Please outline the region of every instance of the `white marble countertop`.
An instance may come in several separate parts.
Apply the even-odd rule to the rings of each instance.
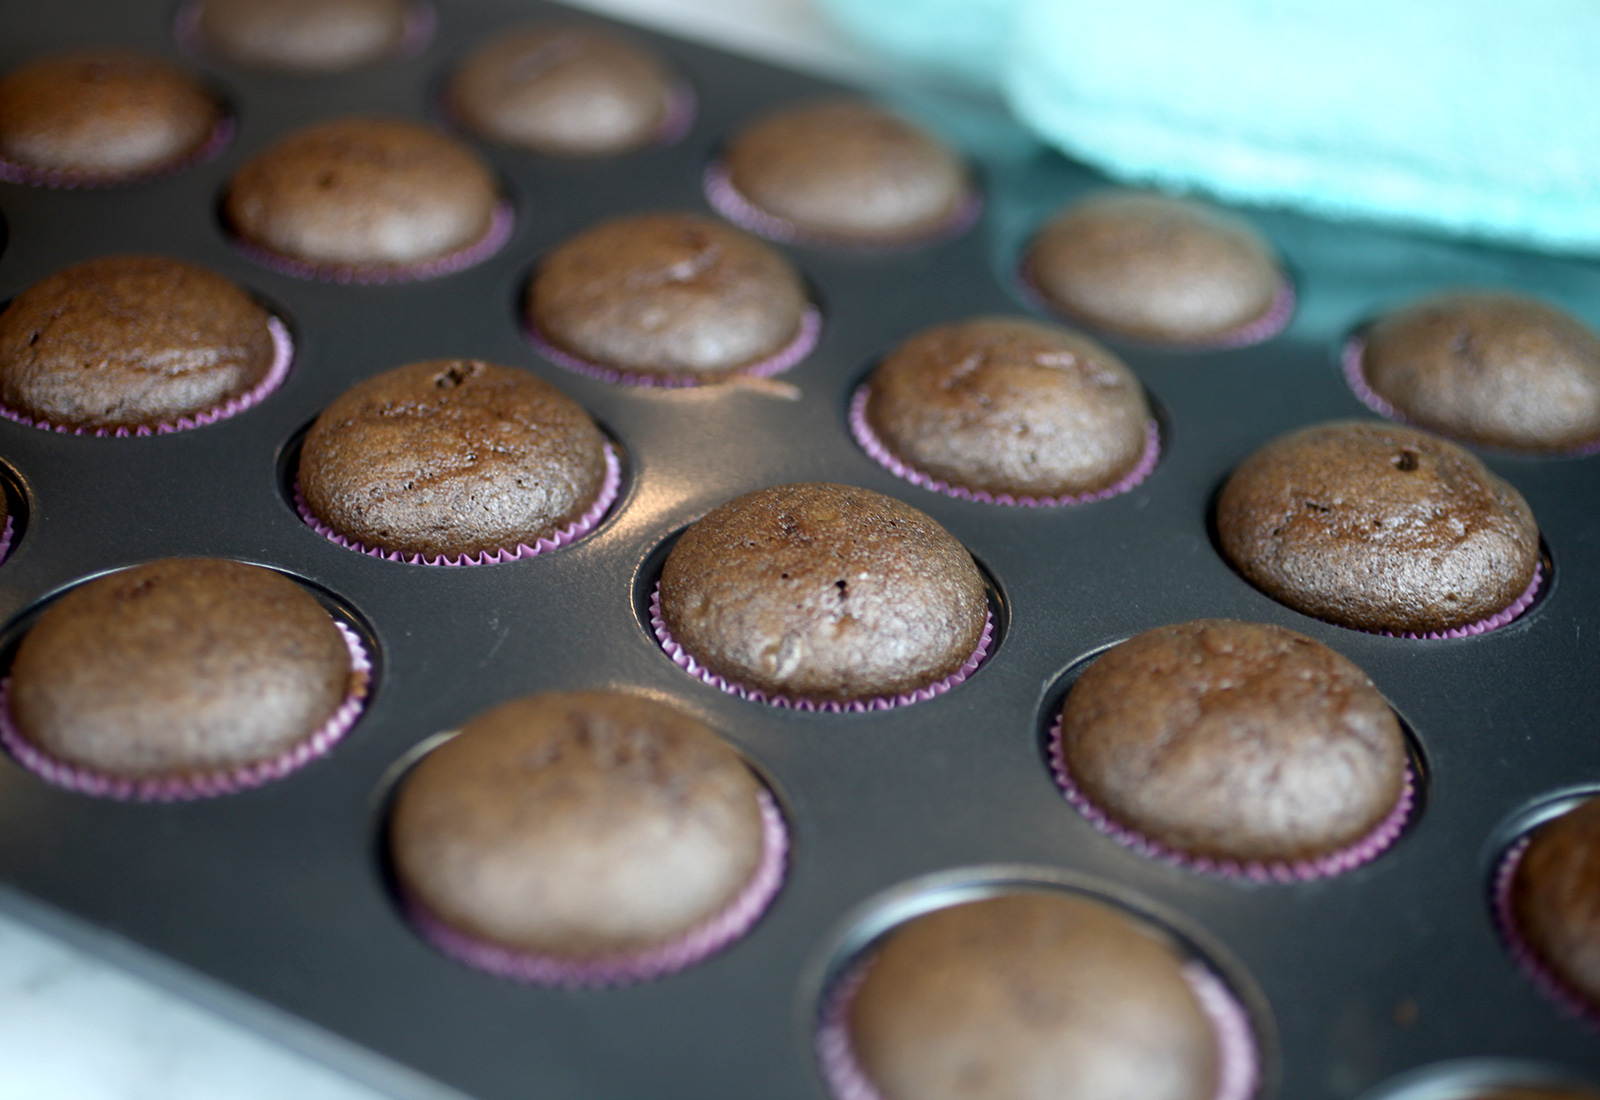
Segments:
[[[0,1097],[39,1100],[384,1100],[385,1094],[348,1079],[308,1057],[0,911]],[[837,35],[804,0],[566,0],[572,4],[746,53],[837,76],[882,79],[885,68]]]

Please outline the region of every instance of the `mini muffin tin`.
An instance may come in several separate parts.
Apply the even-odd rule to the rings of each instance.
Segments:
[[[1227,472],[1268,439],[1310,422],[1371,415],[1340,376],[1340,346],[1369,316],[1428,291],[1461,284],[1506,287],[1543,297],[1600,326],[1600,266],[1261,211],[1248,214],[1285,255],[1299,302],[1287,331],[1253,347],[1186,352],[1105,340],[1144,380],[1159,414],[1162,454],[1149,478],[1125,494],[1076,506],[1016,508],[954,498],[901,481],[856,446],[846,422],[851,395],[881,354],[922,327],[983,313],[1041,315],[1015,272],[1029,234],[1063,203],[1105,181],[1031,142],[987,107],[900,90],[882,94],[974,157],[984,210],[964,234],[912,247],[868,251],[779,244],[807,278],[824,322],[816,350],[787,372],[755,383],[672,390],[612,384],[561,368],[528,342],[518,313],[523,290],[542,254],[607,215],[654,208],[710,212],[702,183],[723,139],[770,108],[840,90],[815,79],[640,31],[694,86],[697,117],[676,143],[598,161],[553,161],[468,140],[492,163],[516,212],[509,243],[475,267],[431,280],[364,286],[304,281],[254,262],[226,235],[216,209],[227,178],[249,157],[292,128],[366,111],[439,122],[438,92],[453,63],[494,31],[566,11],[530,0],[452,0],[421,52],[344,75],[295,77],[247,72],[178,47],[169,5],[66,0],[0,11],[0,69],[64,47],[114,41],[182,60],[225,95],[237,127],[214,159],[150,184],[75,193],[1,184],[0,301],[65,265],[109,252],[161,251],[220,270],[268,302],[293,332],[297,356],[283,387],[240,415],[194,430],[137,438],[72,437],[0,420],[0,476],[17,516],[17,541],[0,570],[1,661],[43,603],[86,577],[167,555],[217,555],[270,565],[306,582],[367,636],[377,665],[369,710],[330,755],[262,789],[185,804],[121,802],[63,791],[0,759],[0,904],[277,1035],[401,1097],[824,1098],[813,1043],[824,987],[872,937],[904,914],[999,883],[1056,883],[1105,895],[1171,927],[1245,1005],[1260,1046],[1263,1097],[1322,1100],[1440,1094],[1452,1072],[1600,1077],[1600,1039],[1523,976],[1497,934],[1489,894],[1500,854],[1535,808],[1600,785],[1600,458],[1483,455],[1531,501],[1554,571],[1538,603],[1515,623],[1478,637],[1425,642],[1368,635],[1313,621],[1271,601],[1234,574],[1215,549],[1208,513]],[[571,991],[523,985],[470,970],[429,947],[404,919],[381,855],[385,805],[394,780],[433,736],[506,699],[538,690],[612,687],[656,697],[706,721],[743,751],[774,791],[792,832],[788,880],[751,934],[689,971],[625,988]],[[1361,868],[1313,882],[1259,884],[1181,870],[1101,835],[1055,789],[1044,746],[1054,708],[1083,660],[1146,627],[1210,615],[1282,624],[1331,645],[1365,669],[1404,720],[1417,748],[1419,810],[1393,848]],[[888,493],[929,512],[970,548],[992,580],[998,635],[984,666],[943,696],[886,711],[838,714],[775,708],[722,693],[676,667],[650,636],[647,602],[668,543],[685,525],[735,494],[809,478],[841,481]],[[316,412],[357,380],[417,358],[475,356],[536,372],[589,408],[620,448],[622,494],[598,529],[569,547],[503,564],[450,568],[390,562],[338,546],[306,527],[292,506],[293,449]]]

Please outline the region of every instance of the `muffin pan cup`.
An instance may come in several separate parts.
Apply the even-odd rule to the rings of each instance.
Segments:
[[[1270,439],[1305,425],[1370,414],[1340,373],[1342,342],[1388,304],[1463,282],[1517,288],[1600,325],[1600,263],[1514,253],[1263,210],[1247,212],[1295,273],[1296,312],[1282,332],[1254,345],[1196,352],[1104,339],[1161,402],[1160,461],[1140,484],[1086,507],[1001,507],[912,486],[866,454],[849,429],[851,395],[884,352],[931,325],[979,315],[1048,316],[1017,283],[1016,258],[1052,212],[1106,180],[1040,148],[987,106],[904,86],[884,98],[966,154],[982,187],[982,210],[968,231],[911,248],[858,251],[806,244],[775,245],[798,267],[825,324],[772,384],[632,385],[569,369],[528,342],[520,304],[541,256],[606,218],[650,209],[708,213],[703,177],[733,133],[777,107],[838,94],[837,85],[643,30],[629,30],[694,86],[699,106],[682,140],[599,161],[555,161],[473,140],[518,213],[504,248],[444,278],[368,286],[290,277],[241,253],[217,209],[237,167],[284,135],[324,119],[373,112],[429,122],[449,67],[496,31],[572,13],[540,0],[464,0],[441,6],[434,40],[420,55],[317,78],[250,72],[203,53],[186,58],[236,106],[237,137],[214,159],[148,184],[85,193],[0,183],[0,302],[67,264],[114,252],[159,252],[207,266],[262,293],[296,339],[293,370],[246,414],[196,430],[117,439],[39,430],[0,417],[0,472],[21,533],[0,571],[0,673],[35,608],[83,579],[163,556],[222,556],[276,567],[329,594],[361,628],[381,677],[358,723],[316,765],[231,796],[164,804],[91,797],[52,784],[0,753],[0,904],[406,1100],[745,1100],[828,1100],[815,1031],[831,976],[865,901],[958,867],[1033,867],[1158,915],[1192,942],[1247,1010],[1260,1063],[1256,1100],[1351,1100],[1420,1067],[1476,1056],[1520,1060],[1600,1078],[1600,1044],[1527,978],[1499,933],[1490,894],[1508,820],[1562,788],[1600,783],[1594,643],[1600,632],[1600,459],[1487,453],[1486,463],[1528,497],[1553,561],[1536,602],[1510,624],[1474,636],[1414,642],[1322,624],[1269,599],[1228,567],[1208,530],[1214,496],[1236,465]],[[499,702],[540,691],[606,688],[658,698],[709,725],[751,762],[782,809],[790,840],[782,887],[749,931],[685,969],[624,987],[575,989],[511,981],[460,963],[419,935],[384,861],[386,775],[419,744]],[[1277,624],[1329,645],[1364,669],[1412,732],[1427,782],[1402,834],[1379,858],[1325,879],[1266,884],[1195,873],[1111,842],[1061,797],[1042,740],[1066,670],[1145,628],[1208,616]],[[984,564],[998,639],[975,676],[917,704],[843,713],[761,705],[707,686],[665,656],[649,624],[648,602],[667,540],[716,505],[766,485],[841,482],[892,495],[928,513]],[[582,404],[615,442],[627,476],[604,521],[566,547],[487,568],[405,568],[318,538],[295,511],[286,474],[302,429],[353,383],[409,361],[467,356],[532,371]],[[0,5],[0,70],[91,37],[183,60],[170,3],[61,0],[55,6]]]
[[[170,802],[225,796],[280,780],[331,752],[359,720],[371,689],[373,665],[358,633],[337,618],[334,622],[349,651],[351,666],[349,691],[325,722],[304,739],[275,757],[232,768],[194,775],[133,777],[110,774],[57,759],[30,742],[15,725],[10,708],[10,676],[0,679],[0,745],[22,766],[49,783],[81,794],[118,800]]]

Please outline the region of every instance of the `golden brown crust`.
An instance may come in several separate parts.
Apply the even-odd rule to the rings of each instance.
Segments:
[[[21,293],[0,316],[0,403],[56,425],[96,429],[155,425],[211,409],[250,390],[267,376],[276,356],[266,311],[238,286],[216,272],[168,257],[135,255],[98,258],[57,271]]]
[[[625,953],[675,940],[728,907],[750,881],[763,854],[763,830],[757,800],[759,783],[735,751],[699,722],[649,699],[599,692],[542,694],[510,702],[475,718],[456,737],[426,755],[398,790],[388,838],[399,880],[429,911],[460,932],[517,950],[574,959]]]
[[[1111,333],[1159,343],[1201,343],[1220,338],[1264,316],[1271,309],[1283,278],[1271,247],[1247,222],[1229,213],[1192,200],[1134,191],[1109,191],[1075,202],[1050,221],[1034,240],[1025,261],[1026,274],[1047,301],[1067,315]]]
[[[671,212],[623,216],[605,221],[566,241],[546,258],[529,288],[526,305],[529,317],[545,337],[562,349],[588,361],[633,372],[670,376],[716,376],[739,370],[777,354],[797,337],[808,301],[798,274],[779,253],[749,236],[701,216]]]
[[[1122,1100],[1212,1100],[1218,1084],[1218,1045],[1208,1019],[1181,972],[1181,959],[1165,937],[1102,903],[1060,892],[1010,894],[940,909],[896,928],[872,960],[848,1013],[855,1058],[886,1100]]]
[[[1106,488],[1128,474],[1144,453],[1150,412],[1138,380],[1120,360],[1093,341],[1059,327],[1022,319],[985,317],[923,330],[893,351],[871,377],[866,413],[869,424],[893,453],[915,469],[955,485],[995,493],[1048,496],[1083,494]]]
[[[397,119],[354,117],[318,123],[287,135],[247,162],[234,176],[225,195],[224,210],[229,224],[246,241],[283,256],[308,263],[373,267],[420,264],[447,256],[478,242],[488,232],[498,199],[497,185],[487,166],[469,148],[426,126]]]
[[[1569,315],[1534,300],[1507,293],[1478,291],[1449,293],[1427,298],[1380,318],[1366,331],[1362,370],[1369,387],[1405,417],[1427,428],[1473,444],[1537,450],[1567,450],[1600,440],[1600,336]]]
[[[971,186],[966,166],[954,152],[927,132],[869,103],[853,100],[832,100],[779,110],[762,118],[732,139],[724,160],[734,189],[755,206],[811,234],[868,242],[891,242],[937,231],[950,221],[966,198]]]
[[[492,141],[549,155],[579,157],[612,155],[643,146],[655,137],[666,118],[674,82],[667,68],[651,53],[612,34],[580,25],[557,24],[527,28],[491,39],[471,54],[451,77],[446,95],[451,107],[469,128]]]
[[[456,555],[506,549],[548,537],[578,519],[597,498],[606,473],[604,438],[587,413],[555,388],[524,371],[473,360],[432,360],[401,367],[367,379],[339,397],[319,416],[306,437],[299,463],[300,487],[313,512],[336,531],[371,547],[411,554]]]
[[[197,152],[212,136],[223,115],[220,103],[198,80],[164,60],[125,49],[95,49],[60,55],[27,64],[0,80],[0,156],[34,169],[104,176],[138,176],[162,170]]]
[[[201,0],[197,15],[198,29],[207,47],[233,63],[249,67],[311,73],[341,71],[382,59],[397,50],[406,32],[407,6],[404,0]]]
[[[1387,423],[1339,422],[1305,428],[1270,442],[1237,467],[1222,490],[1217,505],[1217,531],[1224,553],[1252,583],[1277,600],[1308,615],[1358,629],[1404,633],[1441,632],[1483,620],[1511,605],[1531,584],[1539,556],[1539,535],[1531,510],[1522,496],[1466,451],[1427,432]]]
[[[1396,716],[1361,669],[1338,653],[1302,635],[1274,626],[1219,620],[1198,620],[1149,630],[1111,649],[1089,666],[1068,695],[1062,713],[1062,744],[1070,775],[1086,796],[1114,820],[1185,854],[1237,861],[1291,861],[1331,854],[1367,836],[1393,810],[1401,792],[1407,756]]]
[[[12,712],[21,735],[54,758],[107,774],[130,777],[181,777],[214,772],[274,758],[310,736],[328,720],[348,690],[351,673],[348,648],[327,612],[303,587],[273,570],[217,559],[165,559],[102,577],[77,587],[47,608],[23,639],[12,667]]]
[[[967,550],[927,515],[896,500],[858,487],[804,482],[759,490],[726,503],[689,527],[669,554],[661,579],[661,615],[677,641],[707,668],[742,686],[805,699],[846,700],[891,695],[934,684],[955,672],[978,646],[988,609],[983,579]]]
[[[1600,797],[1592,797],[1572,810],[1536,829],[1513,878],[1511,901],[1517,930],[1552,972],[1596,1009],[1600,1009]]]

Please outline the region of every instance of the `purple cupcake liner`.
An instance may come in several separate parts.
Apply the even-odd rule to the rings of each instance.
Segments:
[[[1594,1030],[1600,1030],[1600,1007],[1565,982],[1542,960],[1517,927],[1512,900],[1512,890],[1517,870],[1532,840],[1531,833],[1520,838],[1507,850],[1494,877],[1491,902],[1498,928],[1509,952],[1523,974],[1541,993],[1558,1005],[1562,1011]]]
[[[409,59],[420,55],[430,43],[437,27],[437,13],[433,6],[423,0],[416,0],[407,7],[401,39],[394,52],[397,59]],[[196,55],[203,55],[209,51],[199,24],[201,0],[188,0],[179,7],[174,19],[173,32],[178,45],[187,52]]]
[[[848,417],[851,432],[859,446],[873,459],[896,476],[920,487],[959,499],[1010,506],[1031,507],[1049,507],[1075,505],[1102,500],[1127,492],[1146,480],[1157,464],[1160,456],[1160,436],[1158,424],[1152,419],[1146,425],[1146,445],[1136,464],[1124,477],[1108,487],[1087,493],[1042,497],[996,493],[952,484],[912,467],[895,456],[871,426],[866,415],[870,387],[863,385],[853,394]]]
[[[258,404],[278,388],[287,377],[293,357],[293,343],[286,326],[278,318],[269,316],[267,323],[274,347],[274,359],[266,375],[251,389],[207,411],[150,426],[106,428],[75,427],[33,418],[0,403],[0,416],[30,427],[66,434],[122,438],[167,434],[212,424],[236,415]]]
[[[431,260],[412,264],[356,265],[305,261],[282,255],[235,235],[234,244],[248,257],[268,268],[294,277],[323,282],[367,285],[421,281],[455,273],[479,264],[500,250],[510,238],[515,220],[512,204],[502,200],[496,204],[488,229],[477,241],[459,250]]]
[[[1404,830],[1415,807],[1415,775],[1409,763],[1405,768],[1401,793],[1392,809],[1369,834],[1347,847],[1313,859],[1266,861],[1225,859],[1193,854],[1171,847],[1111,818],[1105,811],[1092,802],[1073,779],[1065,759],[1061,719],[1059,714],[1050,730],[1048,753],[1053,778],[1066,801],[1099,831],[1142,856],[1191,871],[1260,883],[1289,883],[1311,881],[1344,873],[1372,861],[1391,846]]]
[[[673,389],[715,385],[739,378],[768,377],[787,371],[810,354],[817,344],[821,330],[821,315],[815,306],[807,306],[795,336],[786,346],[770,357],[733,370],[704,375],[684,374],[654,374],[613,367],[577,356],[557,346],[529,320],[525,325],[525,335],[541,355],[565,369],[606,382],[656,388]]]
[[[298,479],[294,483],[292,500],[301,519],[318,534],[339,545],[363,554],[405,564],[441,567],[465,567],[505,563],[531,557],[569,545],[589,534],[605,515],[617,498],[621,481],[621,464],[614,447],[608,442],[604,446],[606,470],[597,498],[580,517],[551,535],[539,538],[533,544],[519,543],[513,547],[456,556],[409,553],[374,547],[341,534],[316,516],[302,494]]]
[[[8,514],[5,519],[3,530],[0,530],[0,564],[5,561],[11,549],[15,532],[14,516]]]
[[[83,794],[123,801],[173,802],[215,797],[257,787],[284,777],[328,753],[349,732],[363,710],[369,690],[372,664],[358,635],[343,622],[333,620],[350,652],[352,681],[346,697],[318,730],[279,756],[228,770],[183,777],[125,777],[102,773],[55,759],[29,742],[15,726],[10,709],[10,676],[0,680],[0,743],[19,764],[50,784]]]
[[[740,698],[773,706],[820,713],[862,713],[889,709],[935,698],[963,682],[980,666],[987,655],[993,636],[993,613],[986,608],[985,624],[977,646],[973,652],[954,673],[933,684],[900,694],[847,701],[810,699],[766,692],[735,683],[705,668],[674,639],[666,625],[660,611],[660,587],[657,581],[650,601],[650,624],[657,641],[675,665],[709,685]]]
[[[519,951],[471,937],[451,927],[407,893],[402,899],[407,918],[430,946],[458,962],[500,978],[539,985],[567,988],[593,988],[622,986],[656,979],[695,965],[746,935],[769,906],[784,881],[789,845],[787,827],[773,797],[763,788],[756,793],[764,832],[761,860],[750,880],[728,906],[678,939],[650,948],[622,954],[578,959]]]
[[[707,167],[703,177],[703,189],[709,204],[722,218],[775,242],[817,245],[854,251],[883,252],[923,246],[958,237],[968,231],[977,221],[983,209],[982,197],[976,188],[970,187],[957,206],[942,224],[907,237],[882,240],[864,240],[805,229],[786,219],[767,212],[750,201],[734,185],[725,164],[717,159]]]
[[[1260,1065],[1254,1033],[1248,1014],[1224,982],[1205,965],[1193,959],[1182,964],[1182,974],[1211,1024],[1218,1048],[1218,1080],[1213,1100],[1249,1100],[1255,1095],[1260,1076]],[[870,958],[856,964],[835,982],[825,1001],[814,1044],[822,1075],[835,1100],[885,1100],[855,1057],[848,1027],[848,1010],[867,973]]]
[[[1384,418],[1403,424],[1426,428],[1407,417],[1370,387],[1364,372],[1365,338],[1359,334],[1349,337],[1341,351],[1341,371],[1348,386],[1361,402]],[[1600,438],[1568,450],[1548,452],[1551,457],[1584,457],[1600,453]]]
[[[1261,316],[1236,328],[1207,339],[1190,342],[1155,341],[1121,334],[1097,324],[1092,319],[1079,317],[1050,301],[1042,291],[1024,266],[1018,269],[1017,280],[1023,295],[1040,311],[1062,317],[1120,340],[1166,350],[1181,351],[1210,351],[1234,349],[1263,342],[1277,335],[1287,327],[1296,309],[1297,297],[1294,285],[1285,277],[1280,277],[1272,302]]]
[[[0,157],[0,182],[4,182],[60,190],[90,190],[142,183],[166,177],[199,165],[216,157],[231,140],[235,131],[235,123],[231,116],[223,115],[205,140],[193,150],[169,162],[132,172],[101,172],[38,168]]]

